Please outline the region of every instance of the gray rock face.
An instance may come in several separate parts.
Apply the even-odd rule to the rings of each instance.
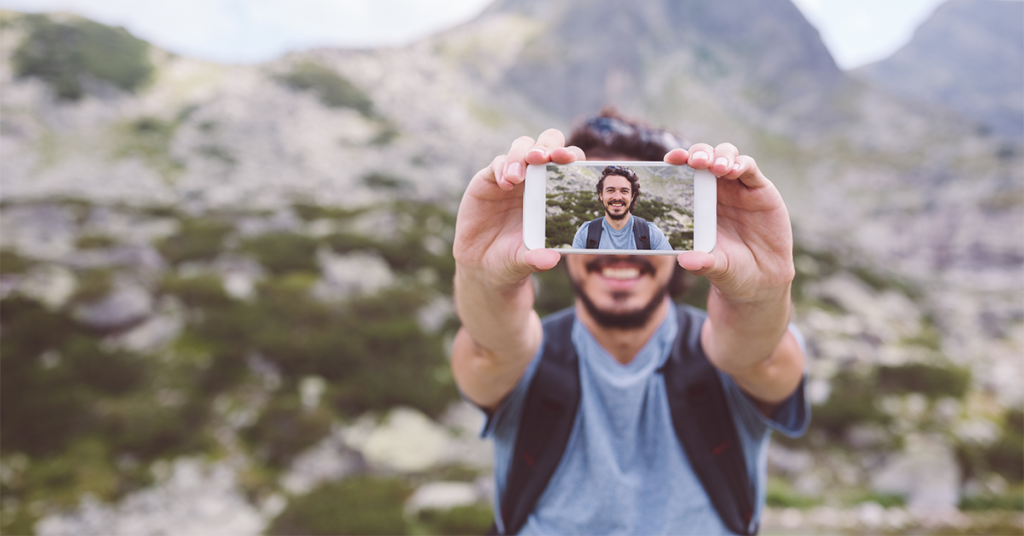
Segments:
[[[144,318],[152,312],[153,306],[153,298],[145,287],[133,282],[122,282],[116,286],[110,294],[95,302],[81,305],[75,308],[73,312],[75,319],[93,328],[104,330],[113,330],[127,326]]]
[[[897,456],[873,477],[873,485],[879,492],[906,495],[908,508],[915,510],[955,510],[959,499],[960,475],[953,450],[941,436],[914,435],[908,438],[905,452]]]
[[[1024,137],[1024,54],[1024,2],[1002,0],[952,0],[939,7],[931,18],[917,30],[912,41],[889,58],[854,71],[855,75],[877,85],[913,98],[928,98],[951,106],[998,135],[1020,140]]]
[[[534,17],[544,23],[518,53],[505,78],[505,83],[519,90],[538,106],[568,121],[608,104],[634,106],[659,68],[666,68],[678,59],[680,51],[688,51],[689,74],[703,83],[714,83],[728,79],[737,71],[743,71],[745,82],[742,87],[721,88],[731,97],[740,91],[755,90],[763,99],[758,104],[762,110],[773,110],[842,82],[843,76],[813,28],[789,1],[732,0],[713,2],[660,0],[626,3],[611,0],[591,1],[576,0],[560,2],[555,10],[546,2],[497,2],[481,18],[515,15]]]

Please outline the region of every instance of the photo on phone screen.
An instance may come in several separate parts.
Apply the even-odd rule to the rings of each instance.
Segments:
[[[668,250],[689,251],[694,249],[694,171],[691,167],[662,164],[620,163],[613,165],[605,163],[561,165],[550,164],[546,166],[546,178],[544,232],[546,248],[557,249]]]

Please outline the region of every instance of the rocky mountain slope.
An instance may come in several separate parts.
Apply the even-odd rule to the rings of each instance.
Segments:
[[[122,32],[67,15],[0,17],[0,345],[0,477],[3,532],[143,532],[191,515],[199,532],[372,532],[486,530],[489,462],[486,447],[472,437],[478,420],[458,402],[443,356],[457,325],[450,303],[452,218],[461,190],[474,172],[517,137],[552,126],[567,129],[577,117],[607,103],[685,133],[692,141],[732,141],[755,158],[786,197],[797,235],[796,321],[808,337],[815,423],[805,439],[773,445],[767,527],[837,530],[1018,530],[1024,446],[1024,150],[996,132],[981,132],[956,109],[896,94],[837,70],[814,31],[789,2],[601,2],[502,0],[472,22],[400,49],[304,51],[258,66],[216,65],[168,54]],[[539,278],[538,310],[563,308],[572,295],[563,275],[556,270]],[[700,305],[707,287],[698,280],[685,300]],[[205,478],[204,505],[193,501]]]
[[[1024,3],[1017,1],[969,0],[953,0],[940,6],[931,18],[917,30],[911,42],[885,60],[855,70],[853,74],[878,86],[911,98],[924,98],[945,104],[963,114],[981,128],[1018,142],[1024,137],[1024,53]]]

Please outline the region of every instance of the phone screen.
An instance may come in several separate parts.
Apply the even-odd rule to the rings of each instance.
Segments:
[[[614,165],[580,163],[569,165],[546,165],[544,247],[554,249],[643,250],[689,251],[694,249],[694,171],[691,167],[652,163],[618,163]]]

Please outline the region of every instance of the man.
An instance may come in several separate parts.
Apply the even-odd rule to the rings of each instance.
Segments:
[[[484,436],[494,436],[497,493],[496,526],[501,533],[723,534],[755,531],[760,508],[764,501],[765,451],[772,428],[797,436],[808,424],[802,385],[804,358],[797,336],[787,328],[790,311],[790,287],[794,274],[789,216],[778,192],[750,158],[730,144],[695,144],[687,150],[656,144],[662,133],[650,131],[619,136],[641,128],[608,114],[589,120],[572,138],[580,146],[566,146],[561,132],[548,129],[536,140],[524,136],[473,178],[460,204],[453,250],[456,261],[455,303],[463,325],[453,344],[453,373],[463,395],[488,414]],[[566,266],[576,292],[570,338],[578,360],[580,398],[570,436],[556,468],[524,522],[513,527],[504,503],[510,467],[520,463],[511,454],[522,431],[518,429],[543,350],[553,342],[533,308],[534,288],[529,274],[554,268],[561,256],[554,250],[526,250],[522,243],[521,207],[525,164],[568,163],[588,157],[608,159],[646,158],[651,150],[661,153],[667,163],[709,170],[718,177],[718,237],[713,253],[684,252],[677,256],[566,255]],[[705,356],[720,380],[742,448],[742,468],[756,489],[755,509],[744,514],[745,527],[730,531],[712,503],[708,490],[694,474],[698,468],[675,435],[662,370],[679,341],[691,341],[686,351]],[[689,309],[676,309],[665,294],[676,264],[711,281],[707,316]],[[686,334],[677,320],[693,320]]]
[[[606,166],[596,185],[598,199],[605,208],[605,216],[592,221],[585,222],[576,232],[573,242],[573,249],[602,249],[635,250],[640,249],[671,250],[672,248],[663,232],[654,224],[633,215],[640,192],[639,179],[634,171],[626,167],[616,166]],[[592,225],[600,225],[601,229],[591,229]]]

